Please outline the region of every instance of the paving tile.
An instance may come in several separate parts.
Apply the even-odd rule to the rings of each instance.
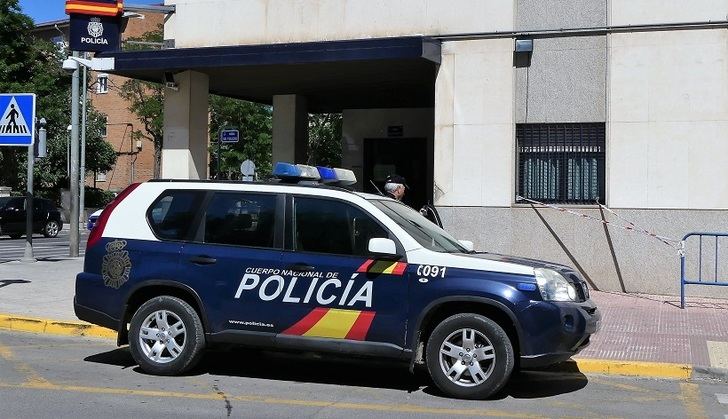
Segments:
[[[602,313],[603,319],[602,329],[592,338],[591,345],[580,353],[579,357],[625,360],[684,363],[706,366],[718,366],[728,362],[728,300],[692,299],[686,309],[680,309],[678,297],[612,293],[593,291],[592,297]]]

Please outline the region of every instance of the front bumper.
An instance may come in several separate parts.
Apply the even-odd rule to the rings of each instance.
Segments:
[[[521,356],[521,366],[525,368],[546,366],[567,360],[589,345],[591,336],[599,330],[601,322],[601,314],[591,299],[580,303],[552,302],[533,302],[523,309],[519,314],[522,329]]]

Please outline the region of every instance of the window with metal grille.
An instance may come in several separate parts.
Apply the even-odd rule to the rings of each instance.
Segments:
[[[99,94],[104,94],[108,93],[108,85],[109,81],[108,78],[108,74],[99,74],[97,77],[96,93]]]
[[[551,123],[547,124],[516,124],[516,136],[518,151],[518,195],[523,197],[548,203],[582,204],[592,204],[598,199],[605,203],[605,123]]]

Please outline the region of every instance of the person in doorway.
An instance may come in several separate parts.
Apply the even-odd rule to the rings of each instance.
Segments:
[[[393,174],[388,176],[385,180],[384,188],[386,196],[394,199],[400,201],[403,199],[406,189],[408,189],[405,178],[395,174]]]

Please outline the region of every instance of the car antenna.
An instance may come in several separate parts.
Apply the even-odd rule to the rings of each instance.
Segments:
[[[373,181],[373,180],[370,179],[370,182],[380,196],[384,196],[384,195],[381,191],[376,185]]]

